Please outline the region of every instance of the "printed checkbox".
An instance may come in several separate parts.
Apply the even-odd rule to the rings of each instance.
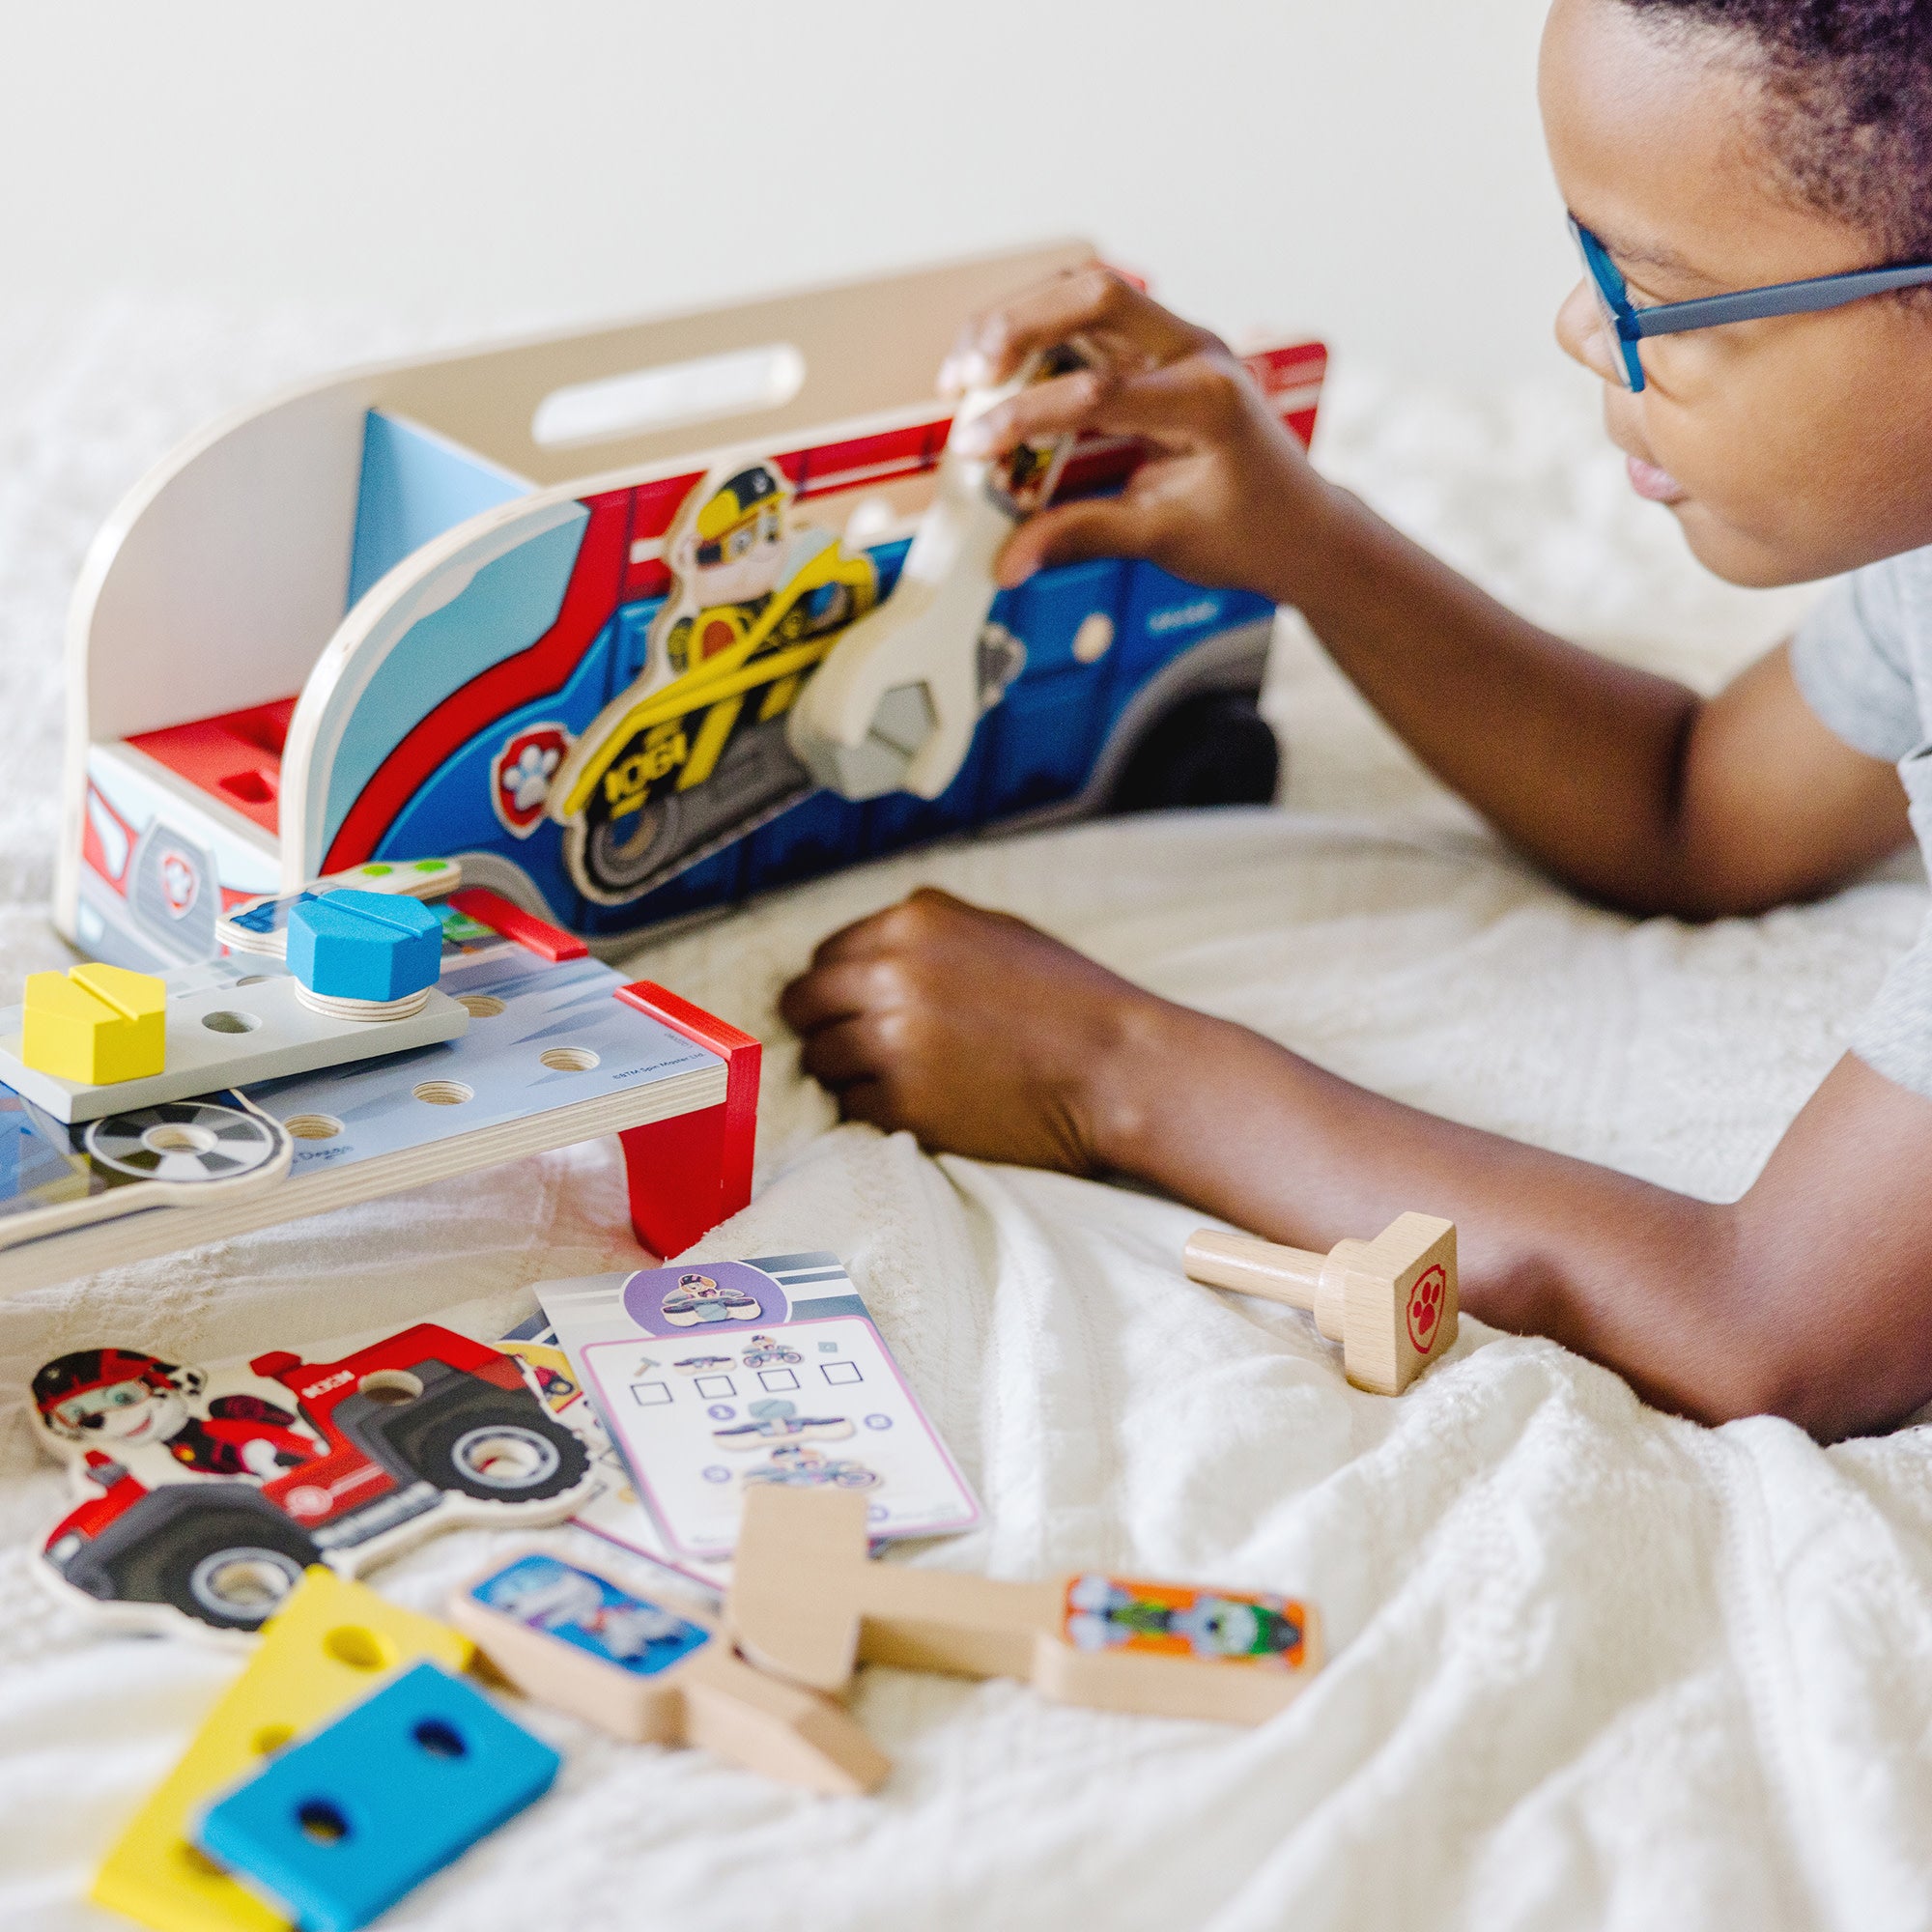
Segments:
[[[695,1384],[697,1394],[708,1400],[734,1396],[736,1392],[732,1379],[727,1376],[696,1377]]]
[[[796,1375],[789,1368],[779,1368],[759,1372],[759,1380],[764,1388],[771,1391],[785,1390],[796,1390],[800,1385]]]
[[[828,1384],[850,1384],[862,1381],[863,1378],[859,1364],[851,1361],[838,1361],[821,1364],[821,1374]]]
[[[672,1401],[672,1395],[668,1385],[662,1381],[634,1382],[629,1386],[635,1403],[641,1406],[669,1405]]]

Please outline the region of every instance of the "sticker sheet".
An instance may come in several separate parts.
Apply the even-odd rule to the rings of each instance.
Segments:
[[[714,1564],[731,1553],[745,1489],[762,1483],[850,1489],[865,1493],[874,1541],[954,1533],[978,1523],[979,1504],[883,1341],[842,1265],[830,1254],[811,1253],[743,1262],[717,1262],[539,1285],[539,1293],[557,1338],[629,1467],[639,1497],[677,1559]]]

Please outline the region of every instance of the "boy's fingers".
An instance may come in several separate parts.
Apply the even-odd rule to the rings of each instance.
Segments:
[[[1255,403],[1252,381],[1238,363],[1219,353],[1203,351],[1154,369],[1125,376],[1087,369],[1032,385],[961,427],[956,438],[958,448],[969,456],[1001,456],[1023,442],[1084,430],[1105,435],[1141,437],[1170,447],[1224,437]]]
[[[806,1040],[799,1062],[805,1072],[835,1093],[861,1081],[877,1079],[883,1073],[885,1058],[877,1035],[877,1022],[867,1018],[854,1018],[822,1029]]]
[[[1137,554],[1143,524],[1142,514],[1124,498],[1094,498],[1048,509],[1021,524],[1007,542],[995,562],[995,581],[1003,587],[1013,588],[1045,566]]]
[[[1109,358],[1128,367],[1183,356],[1211,337],[1166,310],[1108,270],[1097,265],[1059,275],[969,321],[939,372],[941,388],[951,392],[1001,383],[1016,373],[1029,354],[1062,344],[1076,334],[1091,339]]]
[[[786,1025],[803,1037],[883,1005],[890,995],[883,961],[875,957],[848,956],[821,963],[783,988],[778,1009]],[[845,930],[857,934],[858,927]]]

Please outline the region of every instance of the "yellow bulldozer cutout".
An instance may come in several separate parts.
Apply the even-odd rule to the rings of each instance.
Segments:
[[[792,487],[775,461],[740,459],[713,469],[693,489],[667,534],[664,555],[673,576],[672,592],[652,625],[638,681],[609,703],[572,748],[551,785],[549,812],[566,828],[565,858],[578,888],[600,904],[627,904],[808,793],[813,782],[784,743],[784,716],[840,631],[878,601],[877,572],[868,555],[849,556],[828,532],[791,528]]]

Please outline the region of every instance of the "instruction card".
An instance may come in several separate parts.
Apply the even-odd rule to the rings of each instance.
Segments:
[[[840,1488],[865,1493],[873,1540],[956,1533],[979,1522],[979,1504],[892,1356],[843,1266],[830,1254],[810,1253],[743,1262],[724,1262],[538,1284],[545,1314],[631,1472],[639,1495],[676,1557],[709,1564],[730,1556],[745,1490],[754,1484]]]

